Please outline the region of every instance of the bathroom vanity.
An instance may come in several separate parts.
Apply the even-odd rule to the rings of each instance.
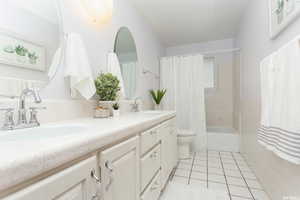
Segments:
[[[119,118],[103,119],[81,119],[45,125],[38,128],[1,133],[0,138],[1,143],[0,162],[0,199],[7,200],[64,200],[68,199],[77,200],[136,200],[153,200],[158,199],[170,176],[177,163],[177,137],[174,124],[175,112],[139,112],[125,115]],[[61,135],[53,132],[61,130]],[[37,137],[37,131],[41,131]],[[50,132],[54,133],[52,137]]]

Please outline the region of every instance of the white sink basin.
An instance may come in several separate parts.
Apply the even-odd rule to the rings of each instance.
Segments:
[[[66,125],[54,125],[44,126],[32,128],[16,130],[10,131],[0,132],[0,140],[1,142],[6,141],[27,140],[39,140],[55,138],[60,137],[75,136],[73,135],[83,134],[86,129],[87,131],[87,127],[83,125],[73,124],[70,124]]]

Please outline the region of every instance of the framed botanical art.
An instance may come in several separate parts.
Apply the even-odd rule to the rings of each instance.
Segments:
[[[273,40],[276,37],[289,25],[298,17],[300,16],[300,0],[269,0],[269,4],[270,22],[270,35]]]
[[[25,68],[32,70],[45,71],[47,67],[46,66],[46,48],[42,45],[23,39],[13,34],[4,32],[0,32],[0,63],[3,64],[20,67]]]
[[[270,35],[272,39],[279,35],[280,31],[281,32],[298,17],[300,16],[300,0],[269,0],[269,4],[270,22]]]

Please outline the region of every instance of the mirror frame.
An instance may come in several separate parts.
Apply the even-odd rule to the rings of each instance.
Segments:
[[[125,26],[120,26],[122,27],[119,27],[117,32],[115,36],[114,43],[113,47],[114,45],[113,51],[117,56],[118,58],[118,55],[116,51],[117,45],[117,43],[118,37],[121,31],[125,29],[129,32],[131,36],[135,46],[137,59],[136,76],[136,85],[135,94],[130,98],[126,97],[126,94],[125,96],[125,100],[134,100],[137,96],[138,91],[139,87],[138,88],[139,84],[139,78],[140,70],[138,66],[139,61],[139,57],[137,49],[137,44],[135,39],[132,33],[129,28]],[[119,58],[118,59],[119,61]],[[123,77],[123,74],[122,75]]]

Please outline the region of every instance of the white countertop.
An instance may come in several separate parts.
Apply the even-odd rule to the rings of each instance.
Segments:
[[[102,147],[132,135],[137,134],[175,116],[175,112],[164,111],[161,114],[149,115],[141,113],[131,113],[115,118],[101,119],[85,118],[48,124],[47,125],[53,125],[76,124],[84,125],[87,129],[81,134],[69,135],[50,138],[49,137],[45,138],[42,136],[37,139],[24,139],[7,141],[1,138],[2,137],[8,134],[18,134],[13,132],[0,132],[0,187],[0,192],[55,168],[94,151]]]

